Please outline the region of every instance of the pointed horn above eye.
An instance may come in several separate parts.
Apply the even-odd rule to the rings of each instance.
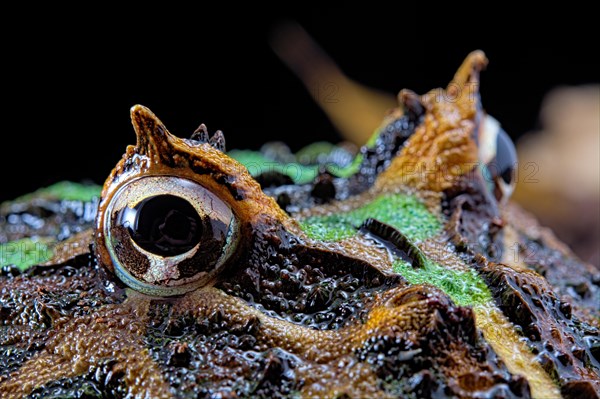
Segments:
[[[196,141],[200,143],[207,143],[216,149],[222,152],[226,152],[226,143],[224,133],[220,130],[216,131],[213,135],[210,135],[207,128],[205,124],[201,124],[194,132],[189,139]]]
[[[161,155],[166,155],[168,152],[166,147],[169,146],[169,138],[170,134],[164,125],[148,108],[141,105],[136,105],[131,108],[130,113],[132,122],[137,138],[137,142],[136,147],[139,154],[146,155],[156,161],[160,161]]]
[[[484,52],[480,50],[477,50],[470,53],[459,68],[447,88],[448,95],[456,95],[474,93],[479,91],[479,74],[487,65],[488,61]],[[466,88],[468,90],[462,90]]]
[[[419,95],[412,91],[407,89],[402,89],[398,95],[398,99],[404,110],[407,114],[411,120],[416,121],[424,114],[425,110]]]
[[[198,142],[204,143],[208,142],[209,138],[209,137],[208,131],[206,125],[203,123],[199,125],[199,126],[193,133],[190,138],[191,140],[200,141]]]
[[[216,149],[222,152],[226,152],[226,144],[225,137],[222,131],[218,129],[214,134],[209,140],[209,144]]]

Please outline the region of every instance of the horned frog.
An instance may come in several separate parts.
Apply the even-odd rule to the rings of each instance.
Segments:
[[[479,95],[479,73],[488,61],[480,51],[469,55],[448,87],[420,96],[406,89],[399,94],[400,106],[392,111],[346,171],[321,164],[313,181],[300,184],[279,172],[244,165],[225,153],[225,136],[219,131],[211,135],[203,124],[188,140],[173,136],[153,113],[139,104],[130,111],[137,139],[106,180],[99,199],[78,201],[44,193],[1,205],[0,216],[2,250],[35,241],[49,251],[48,259],[36,259],[31,267],[4,266],[0,280],[0,390],[2,398],[92,398],[125,397],[177,398],[290,397],[294,398],[431,397],[598,397],[600,360],[598,272],[578,259],[530,216],[508,201],[514,182],[516,156],[511,140],[496,121],[482,110]]]

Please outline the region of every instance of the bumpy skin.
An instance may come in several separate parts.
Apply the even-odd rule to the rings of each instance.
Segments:
[[[171,135],[151,112],[137,105],[131,111],[138,142],[128,150],[105,183],[93,232],[83,230],[92,223],[88,213],[73,210],[73,202],[34,198],[1,207],[0,218],[4,242],[37,235],[29,217],[47,221],[40,236],[67,239],[54,246],[55,258],[22,272],[5,266],[0,282],[0,391],[2,398],[85,397],[219,398],[232,397],[406,397],[410,398],[447,397],[598,397],[600,368],[598,271],[578,260],[548,232],[514,205],[500,206],[488,191],[477,166],[477,133],[483,117],[478,94],[478,75],[487,60],[477,51],[469,56],[446,91],[439,89],[421,97],[405,90],[400,94],[401,106],[385,119],[377,139],[362,151],[362,162],[354,175],[343,179],[321,174],[314,183],[304,186],[273,184],[263,190],[245,167],[223,153],[223,137],[184,140]],[[153,175],[176,175],[201,183],[229,205],[240,224],[241,243],[222,271],[208,284],[178,297],[152,297],[125,287],[114,275],[102,227],[105,208],[120,187],[135,177]]]

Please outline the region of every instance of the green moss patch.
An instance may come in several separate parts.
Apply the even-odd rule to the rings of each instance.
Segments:
[[[464,306],[473,306],[489,304],[492,300],[491,295],[487,286],[481,277],[473,270],[463,272],[447,269],[428,260],[423,268],[414,268],[406,262],[400,261],[396,261],[393,266],[394,271],[404,277],[412,284],[430,284],[444,291],[457,305]]]
[[[277,172],[288,176],[293,180],[295,184],[305,184],[313,181],[319,172],[319,166],[309,162],[317,162],[318,157],[318,153],[327,153],[327,150],[331,150],[334,146],[328,143],[317,143],[301,150],[296,154],[295,158],[303,162],[293,162],[283,163],[274,161],[263,156],[260,152],[245,150],[233,150],[228,153],[229,156],[235,159],[246,167],[251,175],[255,177],[265,172]],[[362,155],[359,154],[352,163],[343,168],[333,164],[325,165],[327,171],[335,176],[345,178],[352,176],[358,169],[362,160]]]
[[[0,244],[0,266],[10,265],[14,265],[22,271],[23,271],[32,266],[43,263],[51,259],[53,255],[53,253],[48,241],[27,238],[25,239],[19,240],[3,244]]]
[[[362,154],[358,154],[354,159],[351,164],[344,168],[332,166],[327,169],[334,175],[341,178],[348,178],[357,173],[364,158]]]
[[[336,241],[354,236],[357,232],[357,228],[368,218],[373,218],[396,228],[412,241],[421,241],[438,233],[441,229],[441,225],[438,219],[415,197],[399,194],[382,196],[363,206],[348,212],[323,216],[308,217],[300,222],[306,234],[311,238],[326,241]]]
[[[296,162],[282,163],[271,160],[265,157],[259,152],[244,150],[233,150],[227,154],[244,165],[253,177],[265,172],[277,172],[288,176],[297,184],[305,184],[313,181],[318,173],[318,166],[307,166]]]
[[[88,201],[100,196],[101,187],[97,185],[84,184],[65,181],[62,181],[41,189],[29,194],[20,197],[14,200],[14,202],[23,202],[31,200],[34,198],[43,198],[63,200]]]

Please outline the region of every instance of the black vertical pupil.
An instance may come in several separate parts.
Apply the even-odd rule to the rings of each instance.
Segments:
[[[506,132],[501,128],[497,135],[496,152],[496,164],[498,175],[508,184],[512,183],[514,176],[514,171],[517,161],[517,156],[514,144]]]
[[[162,256],[173,256],[185,253],[199,243],[202,236],[202,221],[195,208],[187,201],[179,197],[171,195],[158,195],[146,199],[137,204],[134,208],[128,210],[128,226],[132,239],[142,248],[154,254]]]

